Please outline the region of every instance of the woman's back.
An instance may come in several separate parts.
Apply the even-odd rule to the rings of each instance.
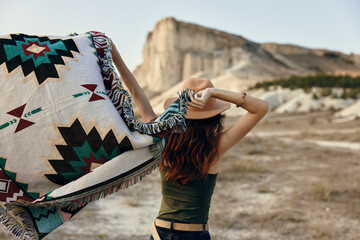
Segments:
[[[162,200],[158,217],[164,219],[172,219],[183,222],[196,223],[206,223],[208,220],[209,211],[211,199],[216,183],[217,174],[208,174],[208,176],[202,179],[197,179],[192,181],[185,185],[180,185],[166,179],[165,174],[166,169],[165,167],[161,174]]]

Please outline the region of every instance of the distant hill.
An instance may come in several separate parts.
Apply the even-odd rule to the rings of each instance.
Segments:
[[[256,82],[288,77],[292,75],[326,74],[339,75],[347,74],[353,76],[360,76],[360,55],[353,54],[349,55],[336,51],[321,49],[312,49],[290,44],[264,43],[260,44],[248,40],[244,37],[190,23],[182,22],[170,17],[163,19],[156,23],[153,31],[148,34],[143,50],[143,63],[136,68],[134,73],[140,84],[150,92],[164,91],[178,83],[182,80],[191,76],[207,77],[213,80],[219,86],[234,89],[239,89],[254,85]]]
[[[259,82],[281,79],[286,79],[292,76],[301,76],[316,75],[315,79],[321,79],[317,76],[325,76],[321,81],[332,80],[326,76],[339,75],[346,75],[354,77],[360,76],[360,55],[352,54],[348,55],[340,52],[322,49],[312,49],[290,44],[265,43],[261,44],[248,40],[244,37],[190,23],[182,22],[172,18],[164,18],[156,24],[153,31],[148,34],[143,50],[143,63],[135,69],[134,75],[150,97],[152,103],[157,114],[163,111],[162,104],[165,99],[171,96],[175,96],[177,91],[181,89],[182,83],[181,81],[189,77],[205,77],[211,79],[216,87],[237,91],[246,89],[253,95],[266,100],[270,103],[272,111],[280,113],[287,112],[302,112],[330,110],[337,112],[334,117],[346,118],[350,120],[360,117],[360,100],[352,99],[347,99],[346,95],[351,92],[338,93],[344,97],[337,99],[323,94],[324,90],[313,88],[310,92],[308,88],[304,90],[297,88],[300,83],[290,84],[298,89],[270,88],[272,89],[249,90]],[[232,109],[226,114],[235,115],[243,114],[237,109]],[[333,95],[332,90],[326,89]]]

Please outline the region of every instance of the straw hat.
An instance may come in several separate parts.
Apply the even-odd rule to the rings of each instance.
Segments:
[[[230,108],[230,103],[222,100],[211,97],[203,108],[199,108],[193,107],[188,105],[188,110],[186,115],[186,119],[204,119],[212,117],[217,115],[226,110]],[[183,85],[183,89],[187,88],[194,91],[196,93],[207,88],[213,88],[214,86],[210,80],[206,79],[201,79],[191,78],[186,80],[185,80]],[[166,100],[163,105],[164,109],[167,109],[178,97],[173,97]]]

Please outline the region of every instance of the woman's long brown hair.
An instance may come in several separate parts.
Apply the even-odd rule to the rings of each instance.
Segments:
[[[218,149],[220,133],[222,132],[223,128],[222,120],[223,115],[219,114],[212,118],[197,120],[186,120],[187,129],[186,132],[170,134],[168,141],[162,153],[162,156],[160,168],[163,172],[165,166],[169,168],[166,173],[165,178],[177,184],[184,185],[193,180],[206,177],[211,165],[218,155]]]

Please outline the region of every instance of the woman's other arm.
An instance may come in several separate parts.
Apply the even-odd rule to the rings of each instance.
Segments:
[[[208,88],[196,94],[192,100],[191,104],[196,107],[200,107],[204,106],[208,99],[212,97],[226,101],[234,104],[239,105],[243,108],[248,111],[245,115],[241,117],[229,128],[224,132],[222,134],[220,138],[219,149],[219,154],[222,155],[244,137],[264,116],[268,110],[268,102],[252,96],[247,95],[245,98],[245,102],[241,105],[242,99],[242,93],[229,91],[221,89],[213,88]]]
[[[112,53],[113,61],[121,76],[122,80],[125,84],[129,90],[132,96],[132,98],[135,102],[138,108],[142,118],[144,122],[152,121],[156,118],[156,114],[155,114],[151,105],[150,104],[149,100],[140,86],[134,76],[127,67],[120,55],[114,44],[112,44]]]

